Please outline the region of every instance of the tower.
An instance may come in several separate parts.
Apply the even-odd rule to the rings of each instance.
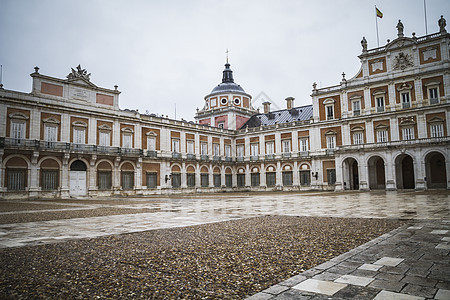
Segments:
[[[200,124],[227,129],[239,129],[256,111],[251,105],[251,95],[247,94],[242,87],[234,82],[233,76],[233,72],[230,68],[227,57],[227,61],[223,73],[222,82],[213,89],[210,94],[206,95],[204,99],[205,101],[204,107],[196,113],[195,118]]]

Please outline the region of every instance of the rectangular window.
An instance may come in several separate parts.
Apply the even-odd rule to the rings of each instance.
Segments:
[[[195,173],[187,173],[187,186],[190,187],[195,187]]]
[[[283,140],[282,142],[283,148],[283,152],[285,153],[289,153],[290,151],[290,142],[292,141],[288,140]]]
[[[293,182],[293,175],[292,171],[286,171],[282,172],[282,178],[283,186],[292,186]]]
[[[99,145],[102,146],[110,146],[110,132],[104,131],[100,131],[99,134]]]
[[[78,144],[85,144],[85,128],[80,128],[74,127],[73,132],[73,143]]]
[[[187,143],[187,154],[194,154],[194,141],[190,140],[188,140]]]
[[[260,184],[260,173],[251,173],[251,186],[256,187],[254,186],[259,186]]]
[[[299,172],[300,178],[300,182],[301,186],[309,186],[310,184],[310,172],[309,170],[307,171],[301,171]]]
[[[58,127],[54,125],[44,125],[44,141],[51,142],[56,142],[58,138],[57,136],[58,132]]]
[[[216,156],[220,156],[220,145],[215,143],[214,145],[213,143],[213,155]]]
[[[25,139],[25,133],[26,123],[24,122],[13,121],[12,123],[11,121],[11,138],[16,139]]]
[[[98,174],[98,189],[101,190],[110,190],[112,186],[112,172],[110,171],[99,171]]]
[[[401,93],[402,104],[402,108],[410,108],[411,106],[410,97],[410,93],[408,92],[404,92],[406,93]]]
[[[237,148],[237,157],[241,157],[240,158],[244,157],[244,145],[238,145]]]
[[[307,152],[308,150],[308,139],[306,138],[300,138],[299,141],[300,151],[303,152]]]
[[[430,125],[431,137],[443,137],[444,135],[443,125],[442,123],[440,124],[432,124]]]
[[[132,190],[134,186],[134,172],[123,172],[123,171],[121,172],[122,178],[122,189],[125,190]]]
[[[201,155],[206,155],[208,154],[207,147],[207,143],[201,143]]]
[[[276,173],[274,172],[270,172],[266,173],[266,184],[268,187],[272,187],[276,185]]]
[[[225,156],[227,157],[231,157],[231,146],[229,145],[225,145]]]
[[[334,149],[336,145],[336,136],[332,135],[330,135],[326,137],[327,143],[327,148],[330,149]]]
[[[237,186],[240,187],[244,187],[245,185],[245,174],[237,174]]]
[[[387,142],[388,140],[388,134],[387,130],[379,130],[376,132],[377,136],[377,142],[382,143]]]
[[[42,189],[45,190],[55,190],[58,188],[59,184],[58,175],[59,171],[57,170],[42,170],[41,173],[42,178],[41,179],[42,185]]]
[[[172,173],[171,180],[173,189],[174,188],[180,188],[181,184],[181,174],[179,173]]]
[[[12,169],[8,168],[7,171],[7,190],[10,191],[23,191],[25,190],[26,182],[26,169]]]
[[[123,148],[132,148],[132,134],[128,133],[123,133]]]
[[[208,187],[209,185],[209,180],[208,176],[209,178],[208,174],[204,173],[205,174],[201,174],[201,187]]]
[[[154,137],[147,137],[147,150],[154,151],[156,150],[156,138]]]
[[[353,143],[356,144],[363,144],[363,133],[361,132],[357,132],[353,134]]]
[[[266,145],[266,152],[267,150],[266,154],[270,155],[274,153],[274,143],[272,142],[267,142]]]
[[[333,105],[330,105],[326,106],[326,119],[329,120],[335,119],[334,118],[334,109]]]
[[[180,152],[179,146],[180,142],[179,139],[172,139],[172,152],[176,152],[176,153]]]
[[[259,144],[257,143],[252,143],[251,146],[251,156],[258,156],[259,154]]]
[[[146,184],[148,189],[153,189],[157,187],[157,173],[155,172],[147,172],[146,180],[147,180]]]
[[[214,174],[213,177],[214,187],[221,187],[221,174]]]
[[[353,101],[352,104],[353,115],[355,116],[359,116],[360,114],[360,102],[359,100],[357,101]]]
[[[403,139],[404,140],[410,140],[414,139],[414,128],[412,127],[405,127],[402,129]]]
[[[437,87],[433,87],[428,89],[429,94],[429,98],[430,104],[435,104],[439,103],[438,89]]]
[[[385,108],[384,99],[384,97],[376,97],[376,104],[377,112],[384,112]]]
[[[225,183],[226,187],[232,187],[232,174],[226,174],[225,177]]]
[[[327,169],[327,180],[328,184],[335,184],[336,182],[336,174],[335,169]]]

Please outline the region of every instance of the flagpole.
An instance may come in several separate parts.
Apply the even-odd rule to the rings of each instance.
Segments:
[[[427,28],[427,21],[426,6],[426,0],[424,0],[424,9],[425,25],[426,35],[428,35]]]
[[[378,25],[377,18],[378,20],[377,11],[376,4],[375,6],[376,11],[375,9],[376,14],[375,12],[376,24],[377,40],[377,44],[378,46],[376,47],[379,47],[379,36],[378,29]]]

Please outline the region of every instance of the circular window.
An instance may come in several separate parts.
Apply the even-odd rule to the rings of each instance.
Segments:
[[[236,105],[240,105],[240,99],[239,98],[235,98],[234,100],[234,104]]]
[[[227,104],[228,101],[227,98],[222,98],[221,101],[222,106],[223,105]]]

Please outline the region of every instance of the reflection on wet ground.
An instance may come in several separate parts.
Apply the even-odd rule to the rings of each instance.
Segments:
[[[421,192],[408,191],[404,192],[349,192],[343,193],[321,192],[298,193],[230,194],[191,195],[172,197],[133,198],[103,199],[35,201],[0,201],[0,217],[8,215],[13,218],[22,214],[46,215],[56,211],[69,214],[63,219],[34,222],[17,223],[15,220],[8,224],[0,225],[0,247],[11,247],[53,242],[67,239],[95,237],[114,234],[143,231],[153,229],[185,226],[265,215],[315,216],[330,217],[374,218],[435,219],[450,219],[450,193],[446,191],[431,191]],[[100,208],[108,208],[112,215],[70,218],[70,211],[81,210],[88,212]],[[125,210],[127,214],[120,214],[120,210]],[[129,212],[136,209],[136,213]]]

